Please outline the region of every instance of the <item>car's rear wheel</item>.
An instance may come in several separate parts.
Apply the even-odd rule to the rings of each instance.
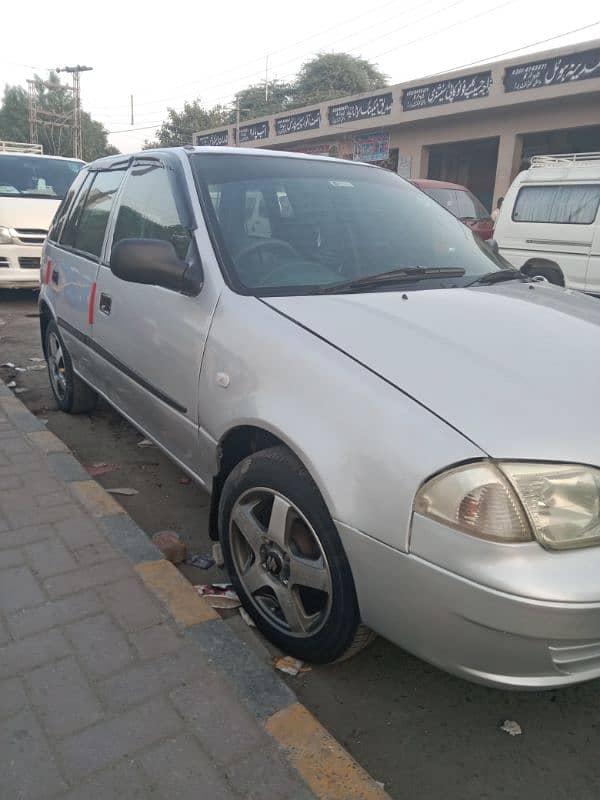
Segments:
[[[285,447],[274,447],[246,457],[228,476],[222,492],[219,509],[219,530],[225,562],[242,603],[261,631],[283,651],[298,658],[318,663],[330,662],[354,654],[373,638],[371,631],[360,624],[358,608],[351,572],[336,529],[318,489],[301,463]]]
[[[97,394],[74,373],[70,356],[55,322],[51,320],[45,328],[45,351],[51,388],[58,407],[63,411],[74,414],[87,412],[93,410],[97,401]]]

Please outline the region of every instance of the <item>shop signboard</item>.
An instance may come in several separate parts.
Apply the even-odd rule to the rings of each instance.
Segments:
[[[319,109],[285,116],[276,119],[275,122],[276,135],[278,136],[310,130],[319,129],[321,121],[321,111]]]
[[[435,106],[480,98],[488,96],[492,81],[491,70],[411,88],[404,90],[402,96],[402,107],[405,112]]]
[[[228,130],[223,130],[225,131],[214,132],[202,135],[197,135],[195,142],[196,146],[226,146],[228,143]]]
[[[268,138],[269,134],[269,125],[268,121],[261,122],[242,126],[239,127],[239,143],[242,143],[259,140]]]
[[[600,78],[600,47],[591,50],[527,63],[510,67],[505,70],[504,84],[506,92],[511,92],[561,84],[593,78]]]
[[[392,92],[369,97],[337,105],[329,106],[328,113],[329,125],[337,125],[359,120],[375,118],[381,116],[390,114],[393,101]]]
[[[353,146],[353,160],[364,162],[378,162],[387,160],[389,156],[390,132],[379,132],[375,133],[355,135],[352,140]]]

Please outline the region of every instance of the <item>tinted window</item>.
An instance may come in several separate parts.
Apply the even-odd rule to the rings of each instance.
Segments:
[[[63,226],[60,236],[60,244],[70,247],[73,243],[77,225],[90,186],[94,179],[95,173],[88,172],[85,176],[83,185],[80,190],[70,208],[66,210],[66,221]]]
[[[437,187],[427,187],[422,190],[457,217],[461,219],[484,219],[490,217],[487,211],[477,198],[468,191]]]
[[[191,238],[190,232],[182,225],[175,201],[166,169],[159,166],[141,166],[135,168],[128,178],[121,197],[112,245],[125,238],[144,238],[165,240],[171,242],[180,258],[186,257]]]
[[[76,229],[73,246],[77,250],[100,257],[107,224],[114,196],[123,178],[124,171],[120,170],[97,173],[89,191]]]
[[[328,284],[377,274],[397,268],[419,266],[464,269],[466,275],[451,280],[419,281],[418,288],[462,285],[485,273],[508,266],[473,236],[472,232],[421,191],[388,171],[341,161],[229,154],[200,154],[190,157],[203,193],[209,221],[213,225],[230,275],[247,290],[263,290],[267,293],[308,293]]]
[[[53,241],[58,241],[63,224],[68,214],[74,199],[83,184],[88,173],[84,172],[80,172],[75,179],[58,209],[49,232],[48,238]]]
[[[82,162],[56,158],[51,158],[40,156],[14,155],[0,155],[0,196],[19,197],[34,197],[55,199],[64,197],[72,182],[83,165]]]
[[[571,185],[537,186],[523,187],[519,192],[513,211],[512,219],[517,222],[530,222],[564,224],[592,224],[596,217],[600,200],[600,184],[593,185]]]

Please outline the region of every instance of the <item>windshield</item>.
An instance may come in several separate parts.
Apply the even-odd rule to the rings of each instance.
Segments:
[[[467,190],[461,190],[448,188],[426,187],[422,190],[459,219],[489,219],[489,213],[478,199]]]
[[[223,153],[191,154],[191,159],[226,273],[236,289],[256,294],[315,294],[327,286],[408,267],[455,268],[447,274],[398,274],[397,283],[421,289],[462,286],[489,272],[508,267],[507,263],[426,195],[401,178],[385,170],[345,162]],[[395,287],[388,280],[381,284],[370,282],[363,291],[385,291]]]
[[[48,158],[38,156],[0,155],[0,196],[19,197],[30,197],[60,199],[64,197],[73,180],[83,165],[82,162],[72,160]]]

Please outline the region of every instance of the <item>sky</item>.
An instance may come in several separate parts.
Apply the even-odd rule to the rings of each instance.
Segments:
[[[181,109],[184,101],[199,98],[204,105],[230,102],[236,91],[266,79],[291,80],[303,62],[320,52],[344,51],[371,60],[395,83],[448,71],[467,64],[489,60],[513,49],[518,56],[554,47],[600,38],[600,6],[597,0],[572,0],[567,4],[538,0],[405,0],[304,0],[292,4],[274,0],[219,3],[169,3],[105,0],[100,4],[70,0],[34,1],[10,6],[10,35],[4,35],[0,56],[0,84],[25,84],[35,72],[46,77],[48,68],[82,63],[94,69],[81,75],[83,107],[110,130],[109,141],[125,153],[139,149],[165,118],[167,107]],[[130,121],[130,95],[134,97],[134,125]],[[553,38],[545,44],[533,44]]]

